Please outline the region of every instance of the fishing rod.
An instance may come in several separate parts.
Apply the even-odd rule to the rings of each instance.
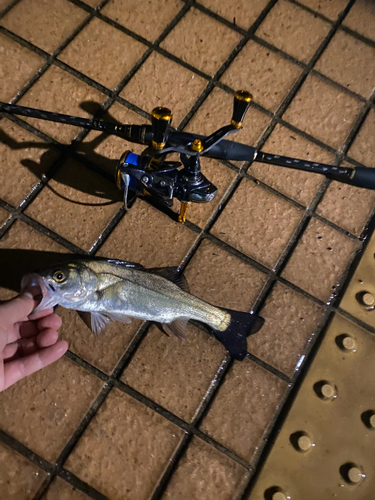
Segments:
[[[172,112],[167,107],[154,107],[151,116],[151,125],[129,125],[112,123],[94,119],[88,119],[0,102],[0,112],[13,114],[76,126],[90,130],[96,130],[109,134],[118,136],[130,142],[145,145],[146,149],[139,155],[127,150],[122,156],[118,163],[115,174],[115,180],[118,187],[124,191],[124,209],[130,209],[137,197],[148,195],[171,208],[174,197],[182,203],[178,220],[185,223],[187,208],[190,203],[206,203],[212,200],[217,193],[217,188],[201,173],[200,156],[231,161],[252,161],[321,174],[336,181],[367,189],[375,189],[375,168],[359,167],[342,167],[298,159],[267,153],[250,146],[224,139],[229,135],[237,132],[242,128],[242,124],[253,97],[249,92],[240,90],[235,93],[232,116],[230,124],[220,128],[207,136],[177,131],[171,128]],[[180,161],[166,161],[167,154],[180,153]]]

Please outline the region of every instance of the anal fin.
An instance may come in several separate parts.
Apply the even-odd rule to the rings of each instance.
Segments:
[[[162,324],[163,328],[167,334],[171,334],[181,339],[186,339],[185,331],[186,329],[186,325],[188,321],[188,318],[179,318],[174,321],[170,323],[164,323]]]

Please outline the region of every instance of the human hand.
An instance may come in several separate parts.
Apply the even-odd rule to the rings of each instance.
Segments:
[[[58,337],[57,329],[61,326],[61,320],[59,316],[53,313],[53,308],[31,315],[38,302],[33,299],[31,293],[26,292],[10,300],[0,304],[0,392],[6,389],[21,379],[52,363],[62,357],[68,348],[67,341],[57,341]]]

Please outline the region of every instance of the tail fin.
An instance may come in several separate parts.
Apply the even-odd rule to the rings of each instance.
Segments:
[[[239,360],[243,360],[247,353],[248,355],[246,338],[250,335],[257,333],[262,327],[264,323],[264,319],[256,314],[247,313],[225,309],[231,316],[231,320],[228,328],[224,331],[214,330],[215,335],[219,341],[223,344],[233,358]]]

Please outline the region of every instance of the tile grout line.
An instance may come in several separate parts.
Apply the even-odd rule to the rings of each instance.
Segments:
[[[270,11],[277,1],[278,0],[269,0],[267,4],[258,17],[235,47],[221,66],[212,77],[210,77],[207,87],[203,91],[194,104],[191,109],[180,123],[179,129],[185,128],[197,110],[210,94],[221,77],[228,68],[235,58],[241,51],[258,27]]]
[[[10,2],[10,4],[1,11],[0,12],[0,20],[21,1],[22,0],[14,0]]]
[[[320,54],[324,49],[332,37],[334,33],[334,27],[331,31],[327,36],[318,49],[316,54],[312,58],[310,62],[305,71],[297,81],[298,87],[296,83],[292,88],[292,89],[284,100],[279,109],[276,113],[275,116],[284,112],[286,108],[294,97],[307,76],[309,69],[309,67],[312,68],[314,61]],[[235,191],[239,183],[244,175],[243,172],[246,168],[242,167],[234,183],[230,186],[231,191],[228,195],[226,192],[226,199],[221,201],[220,205],[221,211],[223,210],[231,197]],[[273,124],[273,126],[270,131],[268,128],[258,143],[265,143],[265,137],[268,138],[275,125],[273,120],[271,123],[270,128]],[[216,216],[211,223],[211,227],[215,223],[220,212],[217,209]],[[297,238],[301,235],[295,235],[295,239],[299,239]],[[305,213],[305,216],[308,209],[309,211],[309,207]],[[205,228],[205,230],[210,229],[210,228]]]
[[[340,162],[352,143],[364,121],[367,112],[370,106],[371,98],[369,98],[360,112],[347,138],[336,156],[336,162]],[[319,344],[324,335],[323,333],[326,329],[332,313],[340,312],[341,311],[329,304],[326,308],[325,315],[327,318],[316,337],[314,343],[306,355],[305,362],[302,367],[304,372],[306,372],[311,361],[311,352],[315,346]],[[285,408],[289,406],[289,402],[296,390],[298,377],[295,373],[294,381],[290,393],[292,396],[287,398],[287,400],[275,421],[275,424],[270,432],[271,436],[275,434],[282,424],[282,414]],[[247,486],[242,497],[243,499],[248,498],[251,491],[252,485],[254,485],[256,478],[259,473],[259,468],[255,474],[249,478]],[[271,444],[264,447],[259,456],[259,462],[264,463],[269,452]],[[341,289],[345,288],[347,275],[352,267],[354,261],[350,261],[347,266],[347,273],[344,272],[340,281],[342,281]],[[340,24],[354,3],[355,2],[349,2],[345,10],[340,18],[339,24]],[[294,244],[298,243],[300,237],[297,237]],[[336,29],[340,26],[338,25]],[[320,198],[318,197],[318,202]]]
[[[101,107],[104,113],[119,96],[118,95],[134,74],[148,57],[156,46],[161,42],[190,8],[191,2],[188,2],[178,13],[149,48],[116,87],[114,91],[108,89],[96,82],[88,78],[80,72],[57,60],[56,58],[70,41],[92,20],[97,11],[93,11],[84,21],[55,51],[51,56],[41,51],[48,60],[44,67],[43,73],[38,72],[31,78],[33,85],[52,64],[56,65],[97,90],[108,97],[104,104]],[[59,145],[66,154],[63,159],[70,156],[75,153],[75,146],[90,132],[87,130],[82,130],[73,140],[71,144],[67,145]],[[39,184],[39,189],[35,192],[35,186],[20,205],[24,211],[47,183],[42,180]],[[16,102],[28,91],[31,86],[30,82],[23,88],[24,92],[20,91],[12,102]],[[63,160],[59,157],[51,166],[47,173],[53,172],[49,177],[50,179],[57,169],[53,169],[56,163]],[[17,42],[22,41],[24,45],[29,47],[29,42],[9,32]],[[103,0],[99,7],[101,8],[110,0]],[[24,121],[18,118],[17,124],[23,126]],[[31,130],[33,134],[35,130]],[[37,47],[32,46],[33,49]]]
[[[373,48],[375,48],[375,41],[359,33],[345,25],[341,25],[343,26],[340,26],[340,31],[342,31],[348,34],[367,45]]]
[[[43,493],[47,489],[51,481],[51,478],[49,478],[48,485],[44,484],[43,485],[44,487],[42,489]],[[41,494],[44,494],[40,491],[39,490],[35,498],[37,498],[41,496]],[[78,440],[80,436],[78,436],[77,439]],[[103,402],[105,398],[104,396],[103,400]],[[73,441],[75,440],[72,437]],[[94,248],[93,246],[92,250]],[[70,451],[68,454],[69,455]],[[86,415],[87,417],[87,414]]]
[[[335,19],[331,19],[322,14],[317,10],[315,10],[312,8],[297,0],[285,0],[289,3],[296,6],[322,20],[330,24],[333,24],[338,18],[342,13],[344,11],[344,7],[341,11],[336,17]]]
[[[46,62],[43,68],[43,73],[41,68],[34,74],[29,81],[11,102],[15,104],[39,79],[56,60],[57,58],[66,47],[89,23],[93,18],[96,12],[94,11],[90,13],[85,10],[88,14],[85,18],[61,44],[50,54],[42,49],[41,49],[25,39],[1,26],[1,31],[8,36],[30,50],[37,53],[40,56],[45,58]],[[102,0],[100,7],[101,9],[110,0]],[[24,88],[25,92],[21,93]],[[33,84],[30,84],[31,80]]]
[[[71,72],[75,77],[80,78],[80,73],[76,70],[75,70],[64,63],[55,61],[53,64],[56,64],[66,71]],[[87,77],[84,76],[86,75],[82,75],[85,79],[85,83],[86,83],[96,88],[101,92],[108,93],[113,92],[109,90],[102,87],[101,85],[94,81],[87,81]],[[332,80],[331,79],[330,84],[333,85],[337,86],[339,89],[348,93],[351,95],[353,94],[351,91],[337,83]],[[130,107],[128,102],[124,101],[120,98],[116,98],[116,100],[120,101],[121,99],[123,105]],[[173,56],[172,57],[172,58],[177,60],[177,64],[178,62],[181,66],[181,63],[185,65],[185,63],[177,58]],[[216,81],[218,82],[215,82],[216,86],[220,86],[221,87],[225,86],[220,81]],[[330,150],[331,148],[323,143],[318,145],[320,145],[320,147],[326,147],[324,148]],[[280,51],[277,48],[270,45],[270,49],[276,51]],[[268,114],[269,112],[261,107],[257,106],[259,109]],[[357,98],[364,99],[363,97],[356,94],[353,95]],[[169,54],[165,51],[166,52],[164,55],[171,58],[171,55]],[[135,112],[140,113],[141,110],[138,108],[139,109],[135,109]],[[195,68],[191,67],[190,68],[192,71],[196,71]],[[292,57],[285,54],[284,58],[287,57]],[[204,76],[208,79],[211,78],[207,75]],[[323,75],[322,75],[325,79],[329,80],[328,78]],[[303,131],[299,131],[299,133],[303,133]],[[143,117],[143,115],[145,113],[141,113]],[[309,140],[311,140],[311,137],[309,137]],[[96,87],[101,87],[99,88]]]
[[[340,227],[340,229],[341,229],[341,228]]]
[[[316,197],[318,197],[317,200],[318,201],[320,199],[321,195],[320,193],[317,193]],[[287,248],[285,257],[287,257],[288,250]],[[296,236],[296,240],[294,241],[297,241],[298,236]],[[313,203],[309,206],[314,206]],[[289,250],[291,250],[292,246],[291,247]],[[303,220],[302,223],[303,225]],[[332,35],[333,37],[333,34]],[[311,67],[312,69],[312,66]],[[234,193],[234,190],[233,191]],[[293,246],[293,243],[292,244]]]
[[[152,500],[157,500],[163,492],[163,488],[159,488],[161,489],[157,491],[157,496],[153,496]],[[213,400],[215,396],[218,392],[220,387],[220,383],[216,388],[216,391],[214,391],[210,399],[211,400]],[[167,486],[168,481],[168,477],[165,481],[165,478],[163,476],[162,482],[166,484]],[[222,212],[223,208],[222,205],[222,201],[220,204],[220,208],[221,209],[216,212],[218,213]],[[167,473],[172,475],[173,469],[172,467],[170,471],[170,469],[168,469]],[[207,224],[201,232],[202,235],[207,229]],[[182,455],[183,451],[179,449],[178,452],[179,457]],[[241,173],[241,168],[240,171],[238,175],[237,174],[237,178],[240,178],[242,171]],[[178,465],[178,460],[177,458],[175,467],[179,466]],[[211,226],[212,228],[212,221],[208,227],[208,230]],[[288,250],[287,250],[285,256],[285,260],[287,257]],[[295,91],[295,95],[297,91],[299,87],[297,87]],[[300,84],[301,86],[304,80],[302,80]],[[235,187],[232,191],[232,195],[235,189]],[[251,475],[249,476],[249,480],[250,482]],[[291,251],[292,247],[290,247],[289,251]],[[296,236],[296,240],[298,238],[297,234]],[[232,187],[235,183],[235,181],[232,185]],[[222,380],[223,382],[224,378],[224,376]],[[215,221],[215,217],[213,220]],[[289,104],[288,102],[287,107]]]

